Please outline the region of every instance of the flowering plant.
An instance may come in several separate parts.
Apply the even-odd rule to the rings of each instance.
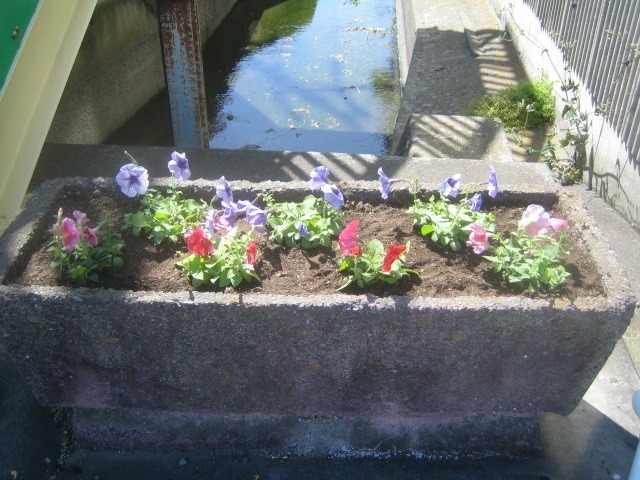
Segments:
[[[484,255],[484,259],[494,263],[494,272],[501,274],[504,280],[515,287],[535,292],[541,290],[553,290],[563,284],[570,275],[561,263],[561,257],[569,252],[569,242],[564,231],[568,225],[566,220],[554,218],[539,205],[529,205],[525,211],[520,222],[517,230],[504,239],[496,234],[497,246],[488,246],[484,248],[492,251],[493,255]],[[559,239],[553,236],[554,231],[559,231]]]
[[[458,252],[479,225],[490,233],[495,233],[494,214],[480,212],[482,201],[482,193],[476,193],[469,198],[467,197],[456,205],[448,199],[457,197],[461,189],[460,183],[461,175],[457,174],[446,179],[438,185],[440,192],[440,197],[431,196],[426,203],[415,197],[413,206],[407,211],[415,216],[414,224],[420,227],[421,234],[427,237],[433,242]],[[488,183],[488,196],[495,197],[498,192],[495,170],[491,166]]]
[[[203,216],[207,206],[205,202],[199,203],[192,199],[186,199],[182,197],[182,192],[174,189],[169,189],[166,195],[154,189],[148,189],[148,174],[145,168],[138,165],[136,161],[126,152],[134,162],[122,167],[116,179],[121,188],[122,192],[131,197],[142,194],[141,209],[137,213],[126,214],[124,228],[131,228],[134,235],[138,236],[143,232],[148,235],[150,240],[157,246],[167,239],[173,243],[177,243],[189,226],[197,224]],[[186,180],[190,177],[191,173],[186,155],[174,151],[167,167],[175,180]]]
[[[89,228],[89,220],[86,214],[77,210],[73,212],[73,219],[69,217],[63,217],[63,211],[60,207],[57,216],[57,220],[52,229],[54,239],[50,242],[48,250],[54,252],[54,257],[50,267],[68,270],[75,285],[80,286],[85,285],[88,280],[96,282],[100,279],[97,272],[110,267],[120,267],[124,264],[121,255],[124,244],[119,234],[113,231],[113,218],[106,212],[103,219],[96,228]]]
[[[377,239],[370,240],[363,245],[357,235],[358,221],[352,221],[344,229],[339,236],[338,242],[344,257],[339,266],[338,271],[350,271],[346,282],[338,290],[343,289],[354,283],[362,288],[380,281],[392,284],[396,283],[399,279],[410,274],[418,275],[418,273],[405,267],[406,255],[409,251],[410,243],[403,245],[392,244],[385,250],[383,244]]]
[[[185,237],[190,254],[177,263],[178,268],[182,270],[191,278],[191,282],[194,287],[199,287],[207,282],[222,288],[230,285],[236,287],[243,281],[250,282],[255,279],[261,281],[254,268],[256,259],[257,247],[251,239],[251,233],[238,234],[236,226],[223,235],[213,236],[199,226],[186,232]]]
[[[345,217],[344,213],[338,209],[345,203],[342,193],[335,185],[328,183],[329,171],[327,167],[321,166],[313,169],[308,185],[311,190],[320,189],[324,194],[324,198],[318,198],[312,195],[307,196],[303,201],[298,203],[290,202],[276,203],[271,195],[262,195],[267,204],[267,209],[270,213],[267,222],[271,229],[270,238],[280,244],[285,244],[290,247],[299,246],[304,249],[311,249],[320,246],[330,247],[332,238],[338,235],[344,225]]]

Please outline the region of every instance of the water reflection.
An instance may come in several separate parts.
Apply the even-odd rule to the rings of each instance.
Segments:
[[[349,2],[342,0],[288,0],[260,11],[257,2],[252,6],[250,2],[241,7],[241,13],[250,13],[244,36],[248,40],[241,42],[242,31],[239,21],[229,17],[235,35],[224,35],[224,27],[205,49],[204,57],[205,69],[211,126],[210,146],[217,148],[258,148],[274,150],[327,151],[354,153],[387,153],[387,137],[392,132],[399,101],[395,63],[395,36],[393,32],[393,0],[361,0]],[[222,48],[222,39],[235,48]]]

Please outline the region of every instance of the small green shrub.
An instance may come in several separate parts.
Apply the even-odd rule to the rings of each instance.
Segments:
[[[500,120],[508,128],[522,129],[529,128],[537,128],[552,122],[554,118],[555,99],[552,89],[553,85],[546,77],[533,81],[524,81],[495,94],[487,95],[473,101],[469,107],[468,114],[474,116],[481,116],[494,118]]]

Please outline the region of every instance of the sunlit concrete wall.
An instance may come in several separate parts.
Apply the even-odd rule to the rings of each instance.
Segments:
[[[570,41],[582,42],[574,48],[583,49],[591,47],[598,37],[604,37],[604,49],[594,48],[589,67],[601,75],[607,73],[601,63],[617,58],[623,58],[627,51],[616,51],[612,46],[614,42],[605,40],[607,35],[623,35],[613,27],[609,34],[607,25],[596,23],[602,21],[599,15],[580,15],[578,8],[591,8],[600,1],[577,3],[570,16],[564,19],[563,29],[571,33],[566,35],[561,32],[550,32],[545,29],[527,2],[520,0],[488,0],[502,21],[520,54],[522,62],[531,78],[535,78],[544,72],[550,77],[560,98],[557,104],[556,123],[561,130],[568,127],[562,116],[563,103],[560,88],[566,76],[565,68],[570,68],[572,77],[580,83],[580,98],[581,110],[588,115],[589,139],[587,146],[587,170],[583,178],[587,185],[628,219],[636,228],[640,227],[640,160],[637,153],[637,147],[640,143],[636,138],[628,138],[626,143],[607,116],[595,115],[597,103],[607,102],[607,98],[590,88],[578,72],[575,62],[567,63],[558,45],[559,41]],[[627,94],[636,97],[625,114],[630,117],[637,108],[640,91],[640,77],[636,77],[626,87]],[[615,16],[608,16],[609,20],[613,22],[620,20]],[[596,34],[585,35],[595,28]],[[557,4],[560,8],[568,6]],[[620,107],[617,103],[612,109]]]
[[[102,142],[165,87],[165,82],[155,0],[103,0],[98,3],[46,140],[55,143],[96,144]],[[198,0],[201,36],[203,43],[210,37],[237,0]]]

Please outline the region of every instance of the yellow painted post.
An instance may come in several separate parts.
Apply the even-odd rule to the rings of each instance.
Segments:
[[[0,96],[0,233],[19,212],[39,156],[71,70],[96,4],[98,0],[41,0],[34,14]]]

